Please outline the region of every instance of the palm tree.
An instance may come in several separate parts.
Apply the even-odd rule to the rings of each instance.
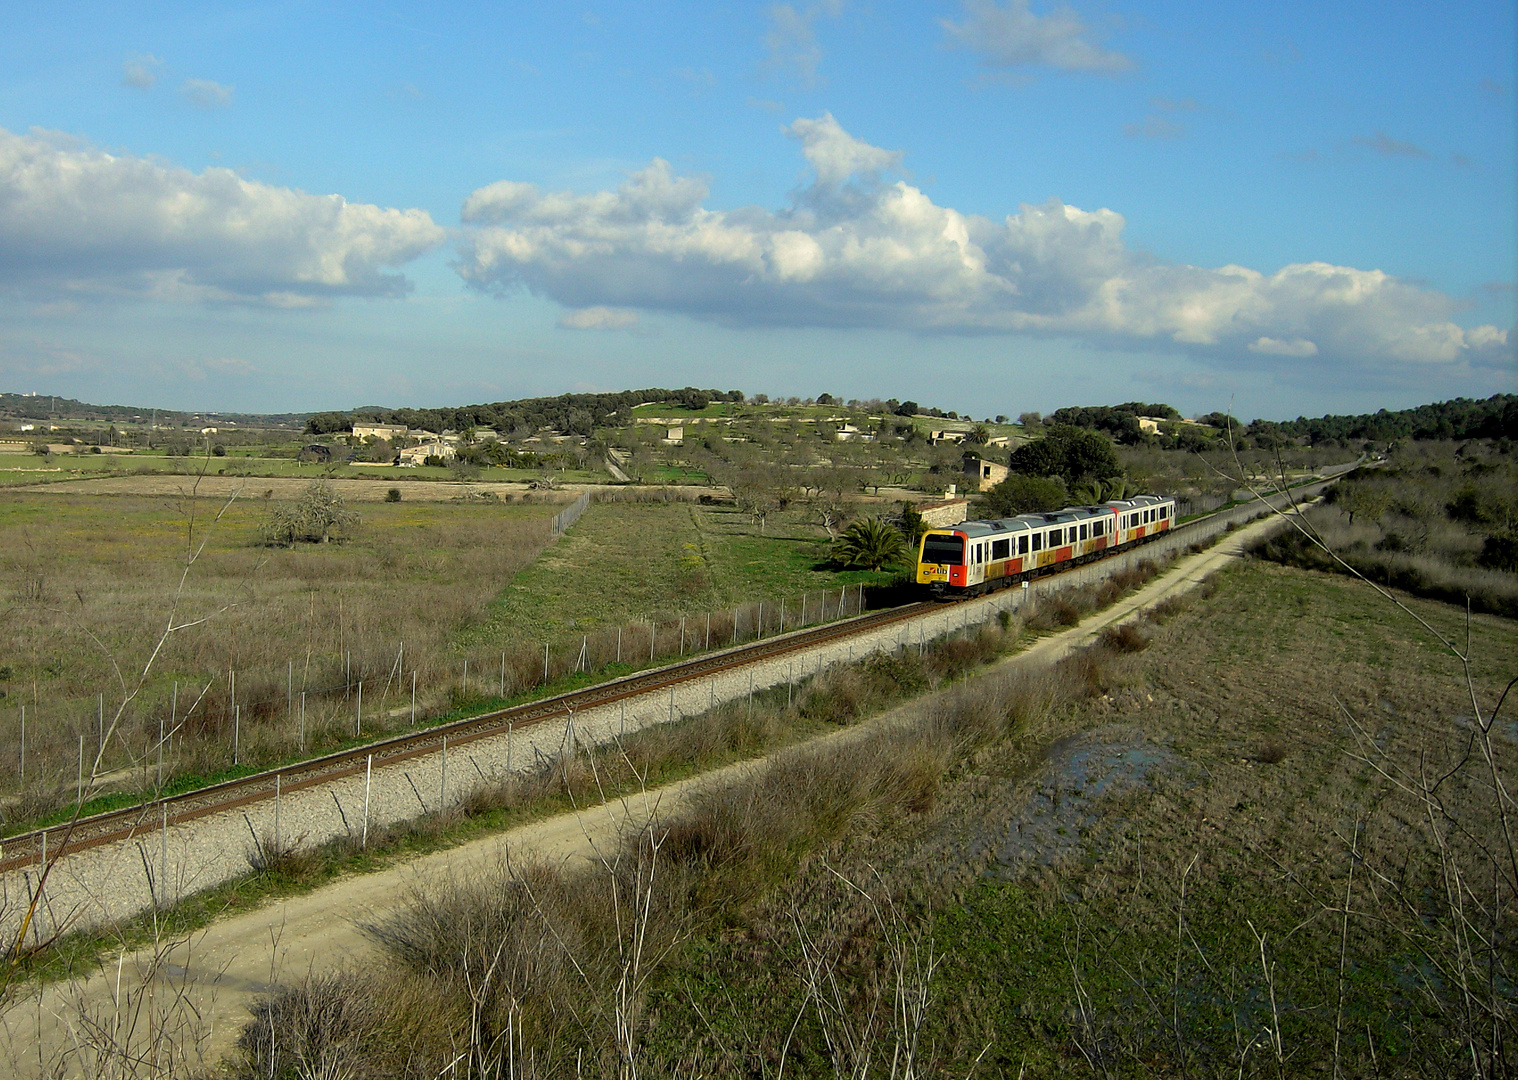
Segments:
[[[834,555],[838,562],[849,568],[865,568],[878,571],[884,566],[904,562],[910,553],[900,532],[877,517],[860,519],[849,526],[834,546]]]

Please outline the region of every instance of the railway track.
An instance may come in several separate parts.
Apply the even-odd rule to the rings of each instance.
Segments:
[[[415,732],[408,733],[203,788],[13,836],[0,843],[0,873],[38,864],[51,857],[130,839],[170,825],[176,825],[363,772],[370,764],[383,767],[438,751],[445,741],[450,747],[567,717],[575,711],[628,699],[903,622],[942,605],[934,602],[918,602],[771,637],[570,692]],[[1210,514],[1177,526],[1172,533],[1203,533],[1209,520],[1221,515]],[[1329,478],[1297,489],[1295,497],[1312,497],[1333,482]],[[1063,565],[1035,576],[1054,576],[1071,568]]]
[[[214,785],[6,838],[0,846],[0,873],[40,863],[45,858],[130,839],[164,827],[183,823],[363,772],[369,766],[382,767],[438,751],[445,741],[451,747],[564,718],[581,709],[615,703],[905,621],[940,605],[920,602],[857,616],[821,626],[778,635],[574,691],[375,742]]]

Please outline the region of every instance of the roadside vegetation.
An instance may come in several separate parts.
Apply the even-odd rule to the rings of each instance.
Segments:
[[[430,1076],[453,1060],[466,1075],[567,1076],[712,1075],[1069,1076],[1469,1075],[1510,1069],[1512,944],[1499,911],[1518,881],[1499,841],[1501,809],[1483,777],[1511,777],[1511,745],[1491,713],[1518,649],[1513,623],[1477,616],[1471,670],[1480,716],[1450,724],[1462,692],[1458,664],[1430,633],[1462,634],[1458,612],[1411,600],[1428,631],[1355,583],[1258,563],[1227,573],[1194,602],[1176,602],[1047,672],[969,680],[896,721],[795,750],[632,835],[583,873],[524,861],[480,878],[423,883],[409,905],[369,926],[382,966],[315,977],[272,992],[244,1036],[247,1076],[296,1076],[319,1060],[359,1075]],[[932,681],[910,652],[871,661],[894,682]],[[1447,773],[1431,818],[1428,780]],[[1336,663],[1318,662],[1331,640]]]
[[[1420,595],[1463,605],[1468,597],[1474,610],[1518,618],[1518,460],[1506,440],[1408,442],[1393,449],[1382,466],[1360,471],[1334,487],[1324,505],[1307,512],[1312,530],[1347,566],[1376,581]],[[1301,533],[1288,531],[1261,548],[1267,557],[1293,565],[1332,571],[1346,568]]]

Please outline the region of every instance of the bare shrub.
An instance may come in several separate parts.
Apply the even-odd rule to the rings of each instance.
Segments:
[[[1288,751],[1285,743],[1278,739],[1270,738],[1261,742],[1252,756],[1252,760],[1266,764],[1278,764],[1285,760]]]
[[[446,1025],[437,1023],[438,996],[408,991],[408,984],[385,980],[372,973],[344,970],[326,974],[310,974],[294,985],[281,987],[252,1004],[253,1017],[238,1039],[240,1074],[251,1077],[346,1078],[365,1080],[423,1074],[429,1062],[446,1063],[445,1046],[427,1046],[427,1042],[440,1041]]]
[[[1102,646],[1116,653],[1135,653],[1143,651],[1149,647],[1151,640],[1134,623],[1125,623],[1117,626],[1109,626],[1103,629],[1099,639]]]

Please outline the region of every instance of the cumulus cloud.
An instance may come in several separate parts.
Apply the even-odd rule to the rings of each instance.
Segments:
[[[557,324],[561,329],[582,330],[624,330],[636,328],[639,323],[639,316],[636,311],[610,308],[602,306],[595,306],[568,312],[559,319]]]
[[[1084,210],[1053,199],[995,220],[937,205],[922,191],[897,177],[901,156],[857,140],[827,114],[790,125],[815,176],[783,209],[707,210],[708,182],[679,174],[658,158],[614,190],[585,194],[542,191],[530,184],[502,181],[476,191],[462,205],[466,228],[456,269],[471,286],[502,295],[523,287],[573,308],[668,310],[732,325],[893,327],[922,332],[1067,334],[1127,347],[1153,342],[1216,359],[1297,360],[1313,357],[1369,363],[1447,363],[1507,348],[1507,332],[1492,326],[1465,330],[1452,320],[1459,306],[1450,297],[1382,273],[1315,262],[1290,265],[1270,274],[1235,265],[1212,268],[1163,263],[1131,250],[1123,243],[1124,217],[1110,209]]]
[[[1431,156],[1428,151],[1412,143],[1395,139],[1383,131],[1377,131],[1374,136],[1356,136],[1351,141],[1356,145],[1365,147],[1383,156],[1392,157],[1408,157],[1426,159]]]
[[[0,288],[52,296],[98,292],[170,299],[249,302],[282,307],[308,306],[339,295],[398,296],[410,287],[400,274],[389,271],[440,245],[446,236],[425,211],[391,209],[249,181],[224,168],[199,173],[134,157],[110,155],[52,133],[35,131],[23,137],[0,128]]]
[[[122,80],[124,85],[138,89],[151,89],[158,80],[157,69],[162,63],[162,59],[149,54],[130,58],[123,63]]]
[[[1131,58],[1108,50],[1093,41],[1088,27],[1072,8],[1061,6],[1043,16],[1031,12],[1028,0],[1009,0],[1004,7],[993,0],[964,0],[965,21],[940,20],[951,42],[978,54],[985,65],[1005,69],[1042,66],[1077,72],[1117,73],[1133,66]]]
[[[224,108],[230,106],[235,88],[229,85],[225,85],[209,80],[192,78],[185,81],[179,88],[179,93],[188,101],[197,107],[209,110]]]

